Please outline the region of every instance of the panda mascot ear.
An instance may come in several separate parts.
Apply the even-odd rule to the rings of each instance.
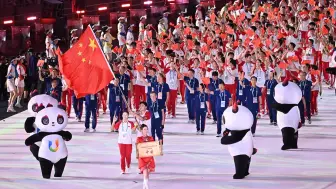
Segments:
[[[28,117],[25,122],[24,126],[25,130],[27,133],[31,133],[35,131],[35,129],[33,125],[35,121],[35,117]]]
[[[30,98],[34,97],[34,96],[38,95],[38,91],[36,89],[30,93]]]
[[[239,112],[238,111],[238,107],[237,103],[234,103],[232,108],[232,112],[235,113]]]
[[[45,108],[45,107],[42,103],[37,107],[36,112],[38,112]]]
[[[284,81],[283,80],[282,84],[284,87],[288,85],[289,79],[287,76]]]

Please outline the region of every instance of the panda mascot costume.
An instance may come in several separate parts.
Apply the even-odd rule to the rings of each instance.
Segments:
[[[257,151],[253,145],[253,138],[252,134],[250,130],[253,124],[253,116],[250,110],[246,107],[239,105],[235,104],[232,106],[227,108],[224,112],[222,118],[223,123],[226,129],[223,134],[223,136],[221,140],[221,144],[228,145],[228,150],[230,154],[234,160],[236,173],[233,175],[233,179],[242,179],[249,174],[249,170],[251,158],[251,155],[254,155]]]
[[[39,132],[33,135],[26,139],[25,144],[27,146],[33,145],[35,143],[41,141],[40,148],[38,154],[38,159],[40,163],[43,178],[49,179],[51,175],[53,165],[55,169],[55,177],[61,177],[63,173],[66,164],[68,153],[64,140],[67,141],[71,140],[72,136],[70,132],[62,130],[67,126],[68,118],[66,113],[64,110],[57,107],[49,107],[39,111],[36,115],[35,122],[36,127],[39,129]]]
[[[274,95],[275,103],[271,106],[277,110],[277,123],[282,133],[283,143],[281,150],[296,149],[298,148],[298,129],[302,126],[300,116],[300,112],[298,106],[302,98],[302,91],[296,83],[290,82],[287,77],[282,83],[277,84],[274,90]]]
[[[28,113],[32,116],[27,118],[24,125],[25,131],[31,135],[33,135],[39,132],[39,131],[34,124],[35,120],[35,115],[36,117],[37,112],[45,108],[46,107],[57,107],[58,103],[56,99],[55,99],[50,96],[44,94],[38,95],[34,92],[30,94],[31,98],[29,102],[28,103]],[[38,143],[33,144],[30,146],[30,150],[35,158],[38,160],[38,154],[40,143],[41,142],[36,142]]]

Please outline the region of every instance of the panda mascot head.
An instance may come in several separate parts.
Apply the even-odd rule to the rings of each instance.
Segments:
[[[50,96],[45,94],[41,94],[39,95],[30,95],[32,96],[29,102],[28,103],[28,112],[31,116],[32,117],[28,117],[25,122],[25,130],[27,133],[31,133],[35,131],[34,123],[36,114],[41,110],[47,107],[57,107],[58,105],[58,101]]]
[[[38,112],[35,119],[35,123],[40,132],[49,132],[47,133],[57,132],[63,130],[67,125],[68,121],[68,117],[65,111],[64,110],[57,107],[50,107],[43,109]]]
[[[222,117],[223,123],[224,125],[225,123],[225,128],[231,131],[235,130],[238,131],[249,129],[250,129],[254,121],[253,116],[251,112],[248,108],[245,107],[240,105],[234,104],[234,105],[227,108],[224,112]]]
[[[288,78],[283,81],[283,82],[276,85],[274,93],[275,93],[274,97],[275,101],[279,104],[297,104],[301,101],[302,97],[302,92],[298,85],[294,83],[289,81]]]
[[[39,132],[32,135],[25,140],[25,146],[31,146],[37,142],[41,142],[38,152],[38,160],[40,163],[41,170],[43,178],[49,179],[51,175],[52,167],[54,167],[55,171],[55,177],[61,177],[63,173],[66,164],[68,153],[67,148],[64,142],[71,140],[72,136],[70,132],[62,130],[67,126],[68,121],[68,117],[65,111],[57,107],[48,107],[39,111],[36,115],[35,120],[35,124],[39,131]]]

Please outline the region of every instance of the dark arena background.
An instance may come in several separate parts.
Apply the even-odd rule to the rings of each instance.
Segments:
[[[157,24],[164,11],[170,12],[170,20],[175,20],[179,12],[187,10],[187,16],[195,12],[195,6],[200,3],[205,7],[221,7],[231,0],[212,0],[208,1],[190,0],[0,0],[0,53],[6,56],[17,55],[19,51],[26,50],[31,47],[36,51],[44,51],[45,32],[53,28],[54,36],[61,39],[60,46],[62,50],[67,50],[70,39],[70,31],[76,28],[78,37],[88,24],[98,24],[101,26],[108,25],[112,27],[112,35],[116,35],[117,18],[121,16],[126,16],[129,24],[136,24],[141,16],[147,15],[148,23]],[[240,0],[247,6],[251,4],[253,0]]]

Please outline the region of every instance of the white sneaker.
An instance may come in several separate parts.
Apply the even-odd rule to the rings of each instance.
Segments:
[[[204,132],[201,132],[201,135],[204,135]]]
[[[195,124],[195,120],[191,120],[191,123]]]
[[[221,137],[221,134],[217,134],[216,137]]]
[[[124,170],[123,172],[122,170],[120,174],[122,175],[125,174]]]
[[[199,135],[200,133],[200,131],[196,131],[198,132],[195,134]]]
[[[125,170],[126,173],[131,173],[131,167],[127,167],[129,168],[126,167],[126,172]]]
[[[89,132],[90,131],[89,128],[87,128],[83,131],[85,132]]]
[[[93,129],[92,132],[96,132],[96,129]]]
[[[15,106],[15,107],[22,108],[22,105],[20,103],[16,103]]]
[[[7,109],[7,112],[16,112],[16,110],[12,107],[10,105]]]
[[[212,124],[217,124],[217,122],[215,121],[213,121]]]

